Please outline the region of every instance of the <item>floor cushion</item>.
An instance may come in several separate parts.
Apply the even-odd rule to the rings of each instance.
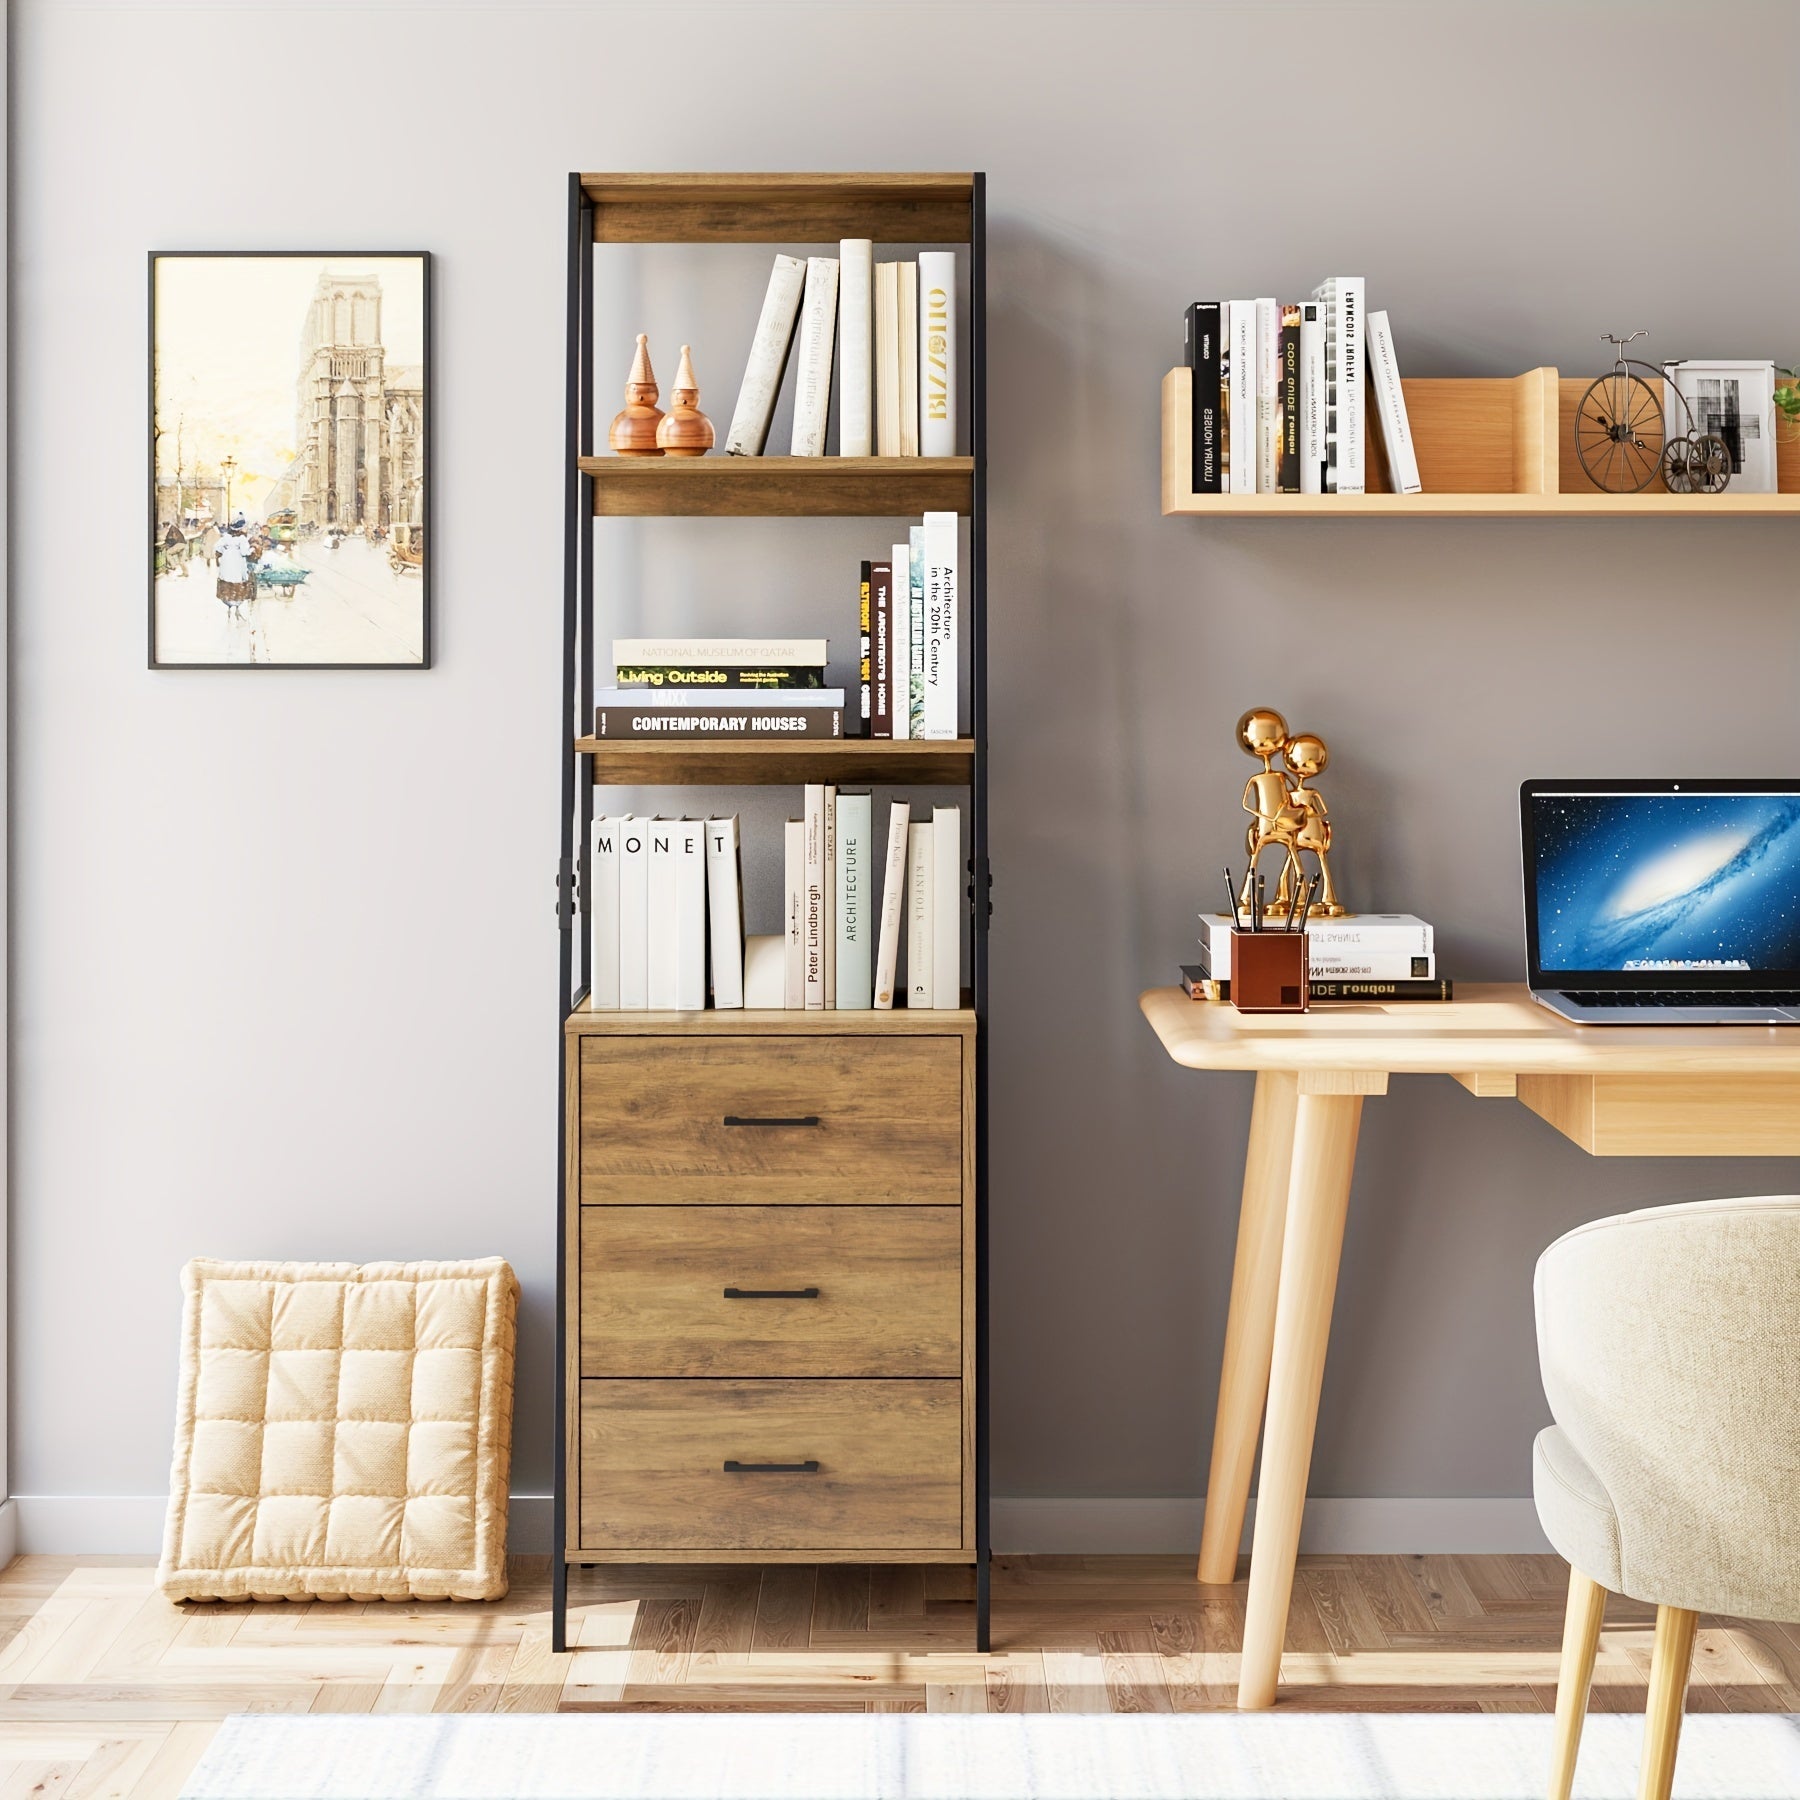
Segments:
[[[194,1260],[182,1271],[185,1297],[177,1426],[159,1586],[170,1599],[493,1599],[503,1596],[518,1282],[503,1259],[462,1262],[352,1265]]]

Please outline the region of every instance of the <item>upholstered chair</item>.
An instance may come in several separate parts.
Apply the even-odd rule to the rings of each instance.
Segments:
[[[1697,1613],[1800,1621],[1800,1195],[1670,1205],[1602,1220],[1564,1235],[1543,1254],[1536,1269],[1535,1296],[1542,1379],[1555,1422],[1535,1440],[1534,1489],[1540,1523],[1572,1570],[1558,1685],[1552,1800],[1570,1795],[1607,1593],[1657,1605],[1639,1800],[1666,1800],[1672,1783]]]

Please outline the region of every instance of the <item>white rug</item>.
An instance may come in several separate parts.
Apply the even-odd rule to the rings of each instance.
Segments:
[[[244,1715],[228,1718],[183,1791],[184,1800],[1539,1800],[1545,1789],[1552,1720],[1532,1715],[1221,1713],[1177,1716],[729,1715],[676,1714],[425,1716]],[[1800,1800],[1800,1717],[1703,1714],[1685,1722],[1676,1788],[1677,1800]],[[1577,1800],[1633,1800],[1642,1734],[1641,1717],[1600,1713],[1586,1723]]]

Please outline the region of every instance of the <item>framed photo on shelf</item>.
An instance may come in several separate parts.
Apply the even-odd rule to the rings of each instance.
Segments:
[[[153,252],[150,257],[149,667],[428,668],[431,661],[431,477],[432,363],[429,253]]]
[[[1693,429],[1723,439],[1731,456],[1730,492],[1772,494],[1778,491],[1775,425],[1775,366],[1772,361],[1685,361],[1664,364],[1665,381],[1688,403],[1686,413],[1678,400],[1665,391],[1663,427],[1668,438],[1686,435],[1691,411]]]

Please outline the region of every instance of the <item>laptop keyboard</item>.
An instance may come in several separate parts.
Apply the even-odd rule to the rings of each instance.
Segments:
[[[1723,1008],[1800,1008],[1800,991],[1682,990],[1662,991],[1569,991],[1567,997],[1574,1003],[1588,1007],[1650,1007],[1699,1006]]]

